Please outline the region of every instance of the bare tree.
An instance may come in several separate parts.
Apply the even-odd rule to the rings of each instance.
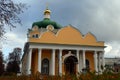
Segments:
[[[21,21],[19,17],[18,18],[18,14],[19,14],[23,13],[23,9],[26,8],[26,5],[21,3],[17,4],[15,3],[11,0],[0,0],[0,38],[2,38],[5,32],[5,26],[6,24],[8,28],[8,25],[10,29],[13,28],[17,27],[15,25],[16,23],[21,24]]]

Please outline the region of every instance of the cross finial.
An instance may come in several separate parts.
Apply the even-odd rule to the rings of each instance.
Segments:
[[[49,5],[47,1],[46,6],[46,8],[47,10]]]
[[[48,3],[46,3],[46,10],[44,12],[44,18],[50,18],[50,14],[51,12],[48,8]]]

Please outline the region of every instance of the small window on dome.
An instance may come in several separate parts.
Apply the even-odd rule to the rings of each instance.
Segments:
[[[40,36],[37,34],[33,34],[32,37],[34,38],[38,38]]]
[[[36,38],[40,37],[38,36],[40,35],[36,34]]]
[[[48,25],[47,28],[47,30],[52,31],[54,30],[54,27],[52,25]]]
[[[35,35],[32,35],[33,38],[35,38]]]
[[[33,31],[38,30],[38,26],[35,25],[33,28]]]

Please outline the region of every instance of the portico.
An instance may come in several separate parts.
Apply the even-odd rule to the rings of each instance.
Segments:
[[[33,73],[37,72],[38,70],[40,73],[51,75],[64,75],[71,71],[75,73],[75,74],[78,73],[82,72],[82,69],[87,68],[85,67],[90,68],[90,71],[94,71],[98,72],[98,69],[100,72],[101,68],[101,64],[102,65],[104,66],[103,59],[105,58],[99,57],[105,53],[103,53],[104,51],[102,47],[92,47],[92,48],[87,46],[81,47],[83,46],[70,45],[72,46],[68,45],[60,45],[45,44],[40,44],[28,43],[30,44],[29,48],[30,47],[28,55],[28,63],[27,74],[31,74],[31,70],[32,66],[31,64],[36,64],[33,62],[31,62],[32,58],[31,56],[34,55],[34,50],[38,50],[36,55],[39,55],[37,56],[38,58],[36,62],[38,62],[38,65],[37,64],[33,66],[38,66],[36,69],[32,69],[34,70]],[[74,68],[74,72],[73,70],[69,70],[71,69],[69,66],[70,66],[69,62],[68,63],[66,62],[67,64],[65,64],[65,59],[67,62],[67,58],[69,58],[69,59],[68,62],[70,59],[69,57],[71,57],[72,60],[72,57],[77,59],[76,60],[76,61],[73,68]],[[48,57],[47,58],[49,62],[49,65],[47,70],[46,73],[44,71],[42,72],[43,69],[45,69],[41,66],[43,65],[42,62],[44,59],[44,57]],[[88,56],[90,56],[87,54],[93,54],[94,61],[92,62]],[[47,52],[51,52],[47,54],[50,54],[49,56],[47,55],[43,55],[47,53],[44,53],[45,50],[50,50]],[[87,66],[86,61],[87,59],[89,62],[89,63]],[[58,70],[56,73],[56,68],[58,68]],[[57,60],[58,62],[58,66],[56,66],[57,64]],[[52,50],[50,46],[50,45],[52,46]],[[70,68],[70,69],[65,69],[68,68]],[[94,68],[91,67],[95,66],[94,67]],[[42,45],[42,47],[40,46]],[[65,66],[67,65],[67,67]],[[48,72],[50,73],[47,73]]]

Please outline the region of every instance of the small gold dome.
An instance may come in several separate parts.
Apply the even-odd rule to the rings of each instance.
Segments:
[[[44,12],[44,16],[46,14],[50,14],[52,12],[47,8]]]

